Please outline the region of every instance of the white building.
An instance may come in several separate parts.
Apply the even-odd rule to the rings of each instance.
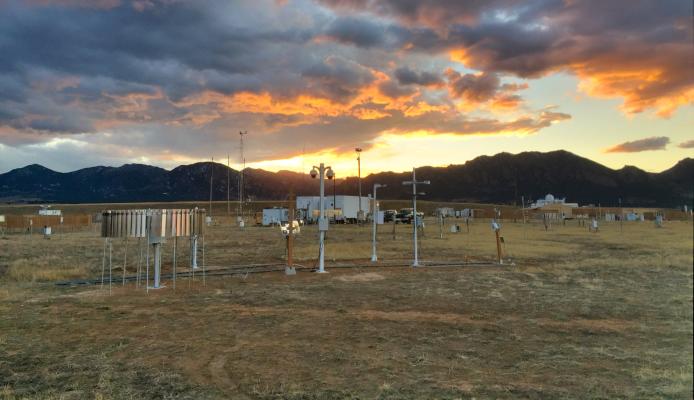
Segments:
[[[458,218],[474,218],[474,209],[465,208],[465,209],[455,211],[455,217]]]
[[[352,222],[357,221],[359,209],[359,196],[352,196],[342,195],[334,196],[326,195],[324,199],[325,203],[325,208],[327,216],[335,215],[336,220],[344,220],[347,222]],[[317,219],[320,212],[319,206],[320,196],[297,196],[296,201],[296,206],[297,210],[301,210],[307,221],[313,222]],[[361,209],[365,215],[371,214],[371,197],[361,197]]]
[[[62,215],[62,214],[61,210],[57,209],[53,209],[43,208],[38,211],[38,215],[47,216],[58,216]]]
[[[276,208],[267,208],[263,209],[262,220],[262,225],[265,226],[276,225],[280,225],[288,222],[289,219],[288,214],[288,208],[274,207]]]
[[[533,209],[544,208],[542,207],[553,205],[559,205],[571,208],[577,208],[579,203],[567,203],[564,198],[558,199],[560,198],[556,198],[551,194],[547,194],[543,199],[539,199],[534,203],[531,204],[530,208]]]

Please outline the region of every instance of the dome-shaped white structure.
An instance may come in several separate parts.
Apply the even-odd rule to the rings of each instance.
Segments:
[[[553,195],[552,194],[548,194],[545,196],[545,200],[547,203],[554,202],[555,199]]]

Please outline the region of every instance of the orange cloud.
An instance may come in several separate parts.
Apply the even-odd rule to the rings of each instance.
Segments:
[[[357,107],[351,110],[351,115],[361,120],[368,120],[379,119],[387,117],[392,115],[372,108],[367,108]]]
[[[222,113],[242,113],[271,114],[301,117],[301,123],[295,119],[286,124],[278,120],[277,126],[299,125],[303,123],[314,123],[318,118],[325,117],[349,116],[362,120],[370,120],[383,118],[391,116],[390,111],[398,111],[409,117],[421,115],[429,112],[436,111],[442,112],[450,110],[450,106],[442,105],[431,105],[421,100],[414,100],[421,92],[416,90],[413,94],[401,97],[390,97],[382,93],[379,86],[390,79],[387,75],[379,71],[374,71],[375,81],[359,89],[354,99],[344,103],[338,102],[327,98],[306,94],[302,94],[290,97],[278,96],[268,92],[255,93],[249,92],[241,92],[230,95],[211,91],[207,91],[187,97],[182,100],[172,103],[178,107],[191,107],[213,105]],[[198,120],[204,123],[210,122],[205,118]]]
[[[600,53],[592,49],[593,44],[587,38],[576,38],[573,48],[549,48],[543,52],[541,57],[534,53],[521,56],[505,58],[504,54],[478,45],[467,48],[457,48],[448,52],[449,58],[466,66],[487,71],[502,71],[525,77],[541,77],[554,72],[565,71],[575,74],[579,79],[579,90],[592,97],[605,98],[622,98],[624,103],[619,107],[625,114],[630,115],[652,110],[660,117],[667,118],[680,107],[694,103],[694,83],[690,69],[691,45],[666,44],[650,49],[637,43],[625,41],[620,48],[612,52]]]
[[[665,150],[665,148],[670,142],[670,138],[663,136],[659,137],[651,137],[622,143],[606,149],[603,151],[606,153],[632,153],[656,150]]]
[[[580,80],[579,89],[591,96],[603,98],[623,98],[624,102],[620,108],[625,114],[633,114],[640,113],[648,109],[654,109],[657,115],[664,118],[670,117],[677,108],[694,102],[694,84],[683,88],[672,84],[671,77],[667,76],[668,72],[658,69],[653,69],[614,71],[592,71],[582,66],[573,66]]]
[[[419,102],[414,102],[410,105],[405,105],[402,111],[406,117],[414,117],[423,115],[429,113],[434,112],[438,112],[442,113],[450,111],[450,107],[446,105],[431,105],[427,103],[422,101],[417,101]]]
[[[490,102],[489,107],[491,111],[498,112],[503,112],[513,110],[517,108],[522,105],[523,101],[521,97],[514,94],[505,93],[497,96]]]
[[[459,48],[459,49],[450,50],[448,54],[451,61],[457,62],[465,66],[469,65],[470,61],[470,56],[469,56],[467,51],[463,48]]]

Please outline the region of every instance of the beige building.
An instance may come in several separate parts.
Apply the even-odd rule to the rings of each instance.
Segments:
[[[560,199],[555,197],[551,194],[547,194],[543,199],[539,199],[534,203],[531,204],[530,209],[537,218],[554,220],[573,219],[574,209],[578,209],[578,203],[567,203],[564,198]]]

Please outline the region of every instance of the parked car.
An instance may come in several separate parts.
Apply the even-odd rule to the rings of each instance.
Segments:
[[[397,224],[398,223],[402,223],[411,224],[413,220],[413,209],[411,208],[404,208],[406,209],[401,209],[396,215],[395,219]],[[424,212],[417,212],[417,215],[420,220],[423,220],[424,216]]]
[[[384,213],[384,223],[392,222],[394,221],[397,214],[397,210],[385,210]]]
[[[410,208],[406,208],[398,211],[395,217],[395,222],[398,223],[405,223],[410,224],[412,220],[413,211],[414,210]]]

